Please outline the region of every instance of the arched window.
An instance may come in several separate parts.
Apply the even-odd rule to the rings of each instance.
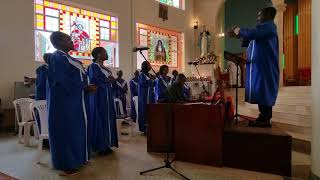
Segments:
[[[74,43],[75,51],[70,52],[70,55],[84,62],[85,65],[89,65],[92,61],[91,52],[94,47],[104,47],[107,51],[110,59],[106,62],[108,66],[118,67],[118,18],[113,16],[98,13],[78,8],[43,0],[35,0],[35,45],[36,61],[42,61],[43,53],[54,52],[55,50],[50,41],[50,34],[55,31],[60,31],[70,35]]]

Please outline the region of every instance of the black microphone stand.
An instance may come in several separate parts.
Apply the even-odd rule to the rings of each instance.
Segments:
[[[234,116],[234,117],[236,124],[239,122],[239,117],[246,120],[251,120],[249,119],[248,118],[244,116],[239,114],[238,111],[238,107],[239,103],[238,98],[238,93],[239,85],[238,87],[239,81],[239,68],[240,64],[241,64],[239,59],[236,60],[237,71],[236,76],[237,74],[236,81],[236,112]]]
[[[148,61],[142,52],[142,50],[139,50],[139,52],[145,60],[146,61]],[[157,74],[153,68],[152,69],[152,65],[151,68],[155,75]]]
[[[166,123],[167,129],[168,144],[166,150],[166,159],[164,161],[164,165],[159,167],[144,171],[140,172],[140,176],[141,175],[154,171],[159,170],[165,168],[171,169],[173,171],[177,174],[184,178],[184,179],[189,180],[191,180],[185,176],[172,167],[172,163],[176,160],[174,159],[170,161],[169,152],[170,154],[169,145],[170,140],[169,123],[170,119],[172,119],[172,116],[170,112],[170,105],[168,105],[167,110],[167,114],[169,117],[165,119]],[[148,61],[142,52],[142,50],[139,50],[140,54],[142,55],[146,62],[147,61]],[[156,74],[156,73],[152,67],[151,67],[154,73]]]

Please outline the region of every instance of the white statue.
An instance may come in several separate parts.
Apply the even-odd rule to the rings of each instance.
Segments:
[[[211,37],[210,32],[206,30],[206,26],[204,25],[203,24],[202,31],[199,36],[199,41],[198,45],[200,48],[201,54],[201,58],[206,57],[208,54],[210,50],[211,41]]]

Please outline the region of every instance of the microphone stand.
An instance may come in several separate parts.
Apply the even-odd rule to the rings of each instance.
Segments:
[[[142,50],[139,50],[139,52],[145,60],[146,61],[148,61],[142,52]],[[155,75],[157,74],[153,68],[152,69],[152,65],[151,68]]]
[[[182,177],[187,180],[191,180],[190,179],[186,177],[186,176],[179,172],[174,168],[173,169],[172,164],[175,160],[176,159],[170,160],[169,157],[170,159],[169,155],[170,151],[169,149],[169,145],[168,145],[166,149],[166,159],[164,161],[164,165],[159,167],[144,171],[140,172],[140,176],[141,175],[151,172],[156,171],[160,169],[166,168],[170,169]],[[165,119],[167,128],[167,132],[168,142],[169,144],[170,141],[169,126],[169,119],[172,119],[172,116],[170,112],[170,105],[167,105],[166,109],[166,113],[169,117]],[[140,54],[142,55],[146,62],[147,61],[148,61],[142,52],[142,50],[139,50]],[[152,67],[151,65],[152,70],[155,74],[156,76],[156,73]]]
[[[237,125],[239,122],[239,118],[246,119],[244,120],[249,120],[250,123],[250,119],[247,117],[239,114],[238,108],[239,104],[238,95],[239,97],[239,91],[238,93],[239,85],[238,87],[239,83],[239,67],[241,63],[240,64],[240,60],[237,60],[235,64],[236,64],[237,68],[236,73],[237,77],[236,75],[236,112],[234,116],[235,122]]]
[[[198,75],[199,75],[201,83],[202,83],[203,92],[208,96],[209,96],[209,92],[206,90],[204,82],[197,67],[197,64],[193,63],[193,64],[195,67]]]

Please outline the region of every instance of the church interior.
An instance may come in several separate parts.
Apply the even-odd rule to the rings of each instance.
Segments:
[[[320,87],[320,60],[320,35],[320,24],[318,20],[320,1],[315,0],[91,0],[12,0],[0,2],[1,39],[0,96],[0,180],[111,179],[127,180],[180,179],[211,180],[260,180],[301,179],[320,180],[320,97],[317,92]],[[108,138],[108,143],[116,142],[114,146],[108,146],[108,153],[95,152],[93,145],[95,130]],[[44,99],[38,99],[39,69],[45,65],[48,73],[43,90],[46,94]],[[264,116],[262,107],[270,106],[269,126],[251,125]],[[93,67],[96,67],[108,85],[103,88],[96,84]],[[76,168],[61,168],[75,162],[80,155],[86,157],[86,161]],[[74,44],[69,50],[59,49],[64,35]],[[180,94],[176,91],[182,81],[184,101],[169,102],[169,98],[178,99]],[[57,69],[60,56],[67,59],[64,63],[71,71]],[[109,124],[91,125],[96,127],[89,130],[91,123],[104,116]],[[165,83],[166,101],[160,101],[160,83]],[[258,31],[270,30],[271,25],[277,33],[260,37]],[[270,8],[277,10],[276,15],[264,23],[260,18],[272,16]],[[261,105],[260,98],[268,102],[272,101],[271,92],[276,94],[274,102]],[[152,82],[151,88],[144,89],[143,81]],[[81,86],[71,78],[79,76],[80,69]],[[110,89],[105,97],[98,93],[104,89]],[[254,90],[252,83],[262,84],[260,89]],[[143,76],[147,63],[151,66],[146,72],[149,76]],[[246,39],[241,37],[249,37],[250,43],[244,46]],[[154,102],[150,101],[152,91],[154,91]],[[163,73],[169,78],[168,82],[162,78]],[[99,109],[102,105],[107,107],[101,113]],[[104,60],[100,52],[106,52]],[[55,33],[61,36],[54,40]],[[261,72],[251,67],[260,67]],[[271,68],[270,59],[275,63]],[[252,101],[252,90],[255,94]],[[79,139],[84,142],[83,148]],[[97,47],[102,47],[98,53]]]

